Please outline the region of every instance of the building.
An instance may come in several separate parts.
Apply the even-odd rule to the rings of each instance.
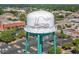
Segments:
[[[68,20],[74,23],[79,23],[79,18],[72,18],[74,19],[70,19]]]
[[[74,29],[66,29],[65,28],[64,33],[75,38],[79,38],[79,31],[75,31]]]
[[[0,25],[0,31],[12,28],[19,27],[24,27],[25,23],[26,22],[20,21],[13,21],[15,22],[11,21],[6,21],[8,22],[2,22]]]
[[[69,19],[70,24],[72,24],[72,27],[77,31],[79,31],[79,18],[72,18],[74,19]]]
[[[2,16],[6,17],[8,19],[9,18],[16,19],[18,17],[14,16],[14,14],[7,12],[6,14],[5,12]]]
[[[25,26],[25,22],[23,21],[12,21],[8,20],[4,17],[0,17],[0,31],[1,31],[12,28],[20,27],[24,27]]]

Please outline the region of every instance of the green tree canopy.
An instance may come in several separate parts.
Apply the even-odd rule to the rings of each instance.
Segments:
[[[0,8],[0,14],[1,16],[4,12],[2,8]]]
[[[21,31],[17,34],[17,36],[15,37],[20,38],[22,37],[25,36],[25,32]]]
[[[49,48],[48,50],[48,54],[54,54],[54,48]],[[63,51],[60,50],[62,49],[57,47],[56,51],[57,53],[55,54],[59,54]]]
[[[79,52],[79,47],[77,46],[75,46],[74,49],[74,51]]]
[[[11,29],[12,30],[6,30],[1,32],[0,39],[2,41],[7,43],[12,41],[15,40],[15,35],[16,37],[15,32],[15,31]]]
[[[63,38],[69,38],[70,36],[65,34],[61,28],[60,37]]]
[[[76,46],[79,46],[79,38],[75,38],[77,39],[73,40],[73,44]]]
[[[64,43],[62,46],[63,49],[69,49],[74,45],[71,43]]]
[[[19,17],[20,21],[26,21],[26,15],[25,14],[21,14]]]

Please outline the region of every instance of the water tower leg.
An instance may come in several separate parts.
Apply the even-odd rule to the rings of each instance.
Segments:
[[[27,53],[29,49],[29,46],[28,35],[30,33],[26,32],[26,44],[25,49],[25,53]]]
[[[39,33],[36,38],[37,38],[37,44],[38,42],[37,46],[38,44],[37,48],[38,46],[37,50],[38,49],[37,53],[40,54],[42,54],[43,50],[43,46],[42,42],[43,44],[42,37]]]
[[[54,42],[54,54],[56,54],[56,32],[53,32],[53,36]]]

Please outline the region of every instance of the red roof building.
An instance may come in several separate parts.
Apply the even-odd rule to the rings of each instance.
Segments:
[[[0,31],[3,30],[5,30],[11,28],[17,27],[21,27],[25,26],[25,22],[23,21],[12,21],[14,22],[10,22],[5,24],[6,23],[0,24]]]

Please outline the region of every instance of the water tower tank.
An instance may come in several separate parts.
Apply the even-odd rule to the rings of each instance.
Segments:
[[[56,31],[54,21],[54,15],[51,13],[47,11],[35,11],[33,12],[28,14],[27,17],[27,24],[25,28],[24,28],[26,32],[35,33],[40,33],[38,34],[47,33],[51,33],[55,31]]]

